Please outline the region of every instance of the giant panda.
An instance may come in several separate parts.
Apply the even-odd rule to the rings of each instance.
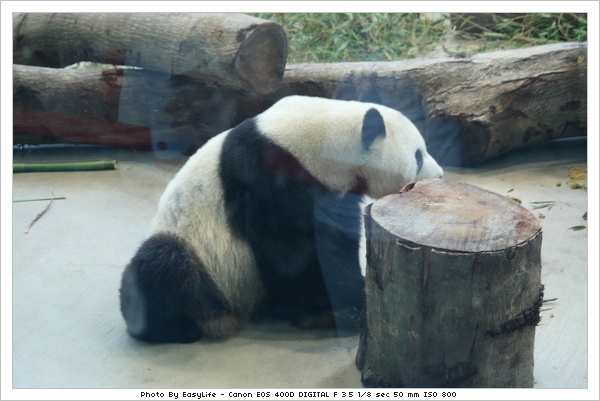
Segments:
[[[334,325],[354,327],[364,304],[364,264],[359,256],[362,240],[362,210],[365,200],[396,192],[405,185],[420,179],[441,177],[444,171],[428,153],[423,137],[412,123],[399,112],[379,104],[299,96],[290,96],[280,100],[266,111],[211,139],[191,157],[168,185],[159,202],[158,212],[151,225],[151,235],[140,247],[123,272],[120,291],[120,307],[131,337],[150,342],[191,342],[203,338],[230,337],[255,315],[268,311],[269,315],[290,320],[303,328]]]

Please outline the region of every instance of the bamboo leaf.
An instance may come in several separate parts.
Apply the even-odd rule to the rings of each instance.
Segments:
[[[554,201],[536,201],[534,202],[530,202],[530,203],[533,207],[534,210],[545,208],[548,208],[549,211],[556,202]]]

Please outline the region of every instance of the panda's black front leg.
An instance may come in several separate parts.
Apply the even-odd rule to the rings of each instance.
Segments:
[[[338,328],[358,330],[359,317],[365,303],[364,278],[361,272],[359,258],[359,244],[361,233],[361,211],[360,204],[362,197],[352,193],[342,195],[335,193],[326,193],[315,200],[315,236],[316,246],[320,267],[327,290],[332,309],[332,316]]]

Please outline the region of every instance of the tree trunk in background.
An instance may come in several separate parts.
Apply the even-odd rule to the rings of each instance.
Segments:
[[[15,106],[145,127],[153,132],[151,149],[168,144],[176,137],[174,146],[192,151],[207,139],[266,109],[282,97],[295,94],[343,99],[355,99],[363,92],[373,90],[378,92],[384,104],[401,111],[415,123],[426,139],[430,153],[443,165],[472,166],[509,151],[549,139],[587,135],[587,43],[564,43],[523,49],[480,54],[462,58],[447,58],[368,63],[289,64],[279,88],[264,96],[251,90],[210,84],[191,77],[131,69],[98,71],[48,69],[14,65],[14,97]],[[45,130],[43,140],[38,132],[25,131],[23,125],[15,127],[15,143],[45,143],[52,136],[61,141],[72,142],[64,130]],[[96,137],[100,144],[107,144],[100,135]],[[130,139],[125,140],[123,146],[132,147]]]
[[[196,13],[177,14],[173,13],[31,13],[15,15],[13,22],[13,63],[49,67],[62,67],[83,61],[120,65],[134,66],[175,75],[182,75],[235,88],[249,88],[262,95],[277,89],[283,75],[287,56],[287,42],[283,29],[277,24],[242,14]]]
[[[542,230],[536,218],[527,210],[512,200],[474,186],[443,180],[425,180],[406,187],[399,194],[382,197],[368,208],[365,223],[367,239],[366,308],[356,361],[362,372],[362,380],[366,387],[532,387],[535,328],[543,299],[543,288],[541,284],[541,258]]]
[[[415,123],[426,139],[430,153],[441,163],[447,165],[475,165],[508,151],[550,139],[587,135],[587,43],[562,43],[514,50],[507,50],[448,58],[408,60],[389,62],[340,63],[326,64],[288,64],[280,92],[303,93],[317,93],[321,96],[355,100],[362,91],[375,90],[380,94],[384,104],[401,111]]]
[[[75,143],[106,145],[143,151],[152,150],[156,151],[175,150],[185,154],[191,153],[211,137],[268,108],[273,101],[256,95],[253,91],[237,90],[226,88],[212,88],[203,83],[190,78],[148,71],[131,69],[61,69],[13,65],[13,144]]]

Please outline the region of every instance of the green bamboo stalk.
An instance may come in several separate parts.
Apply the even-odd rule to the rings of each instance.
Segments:
[[[104,170],[112,170],[116,168],[116,160],[103,160],[105,161],[83,162],[53,163],[37,163],[33,164],[23,163],[13,163],[13,173],[30,172],[46,172],[69,171],[81,171]]]

